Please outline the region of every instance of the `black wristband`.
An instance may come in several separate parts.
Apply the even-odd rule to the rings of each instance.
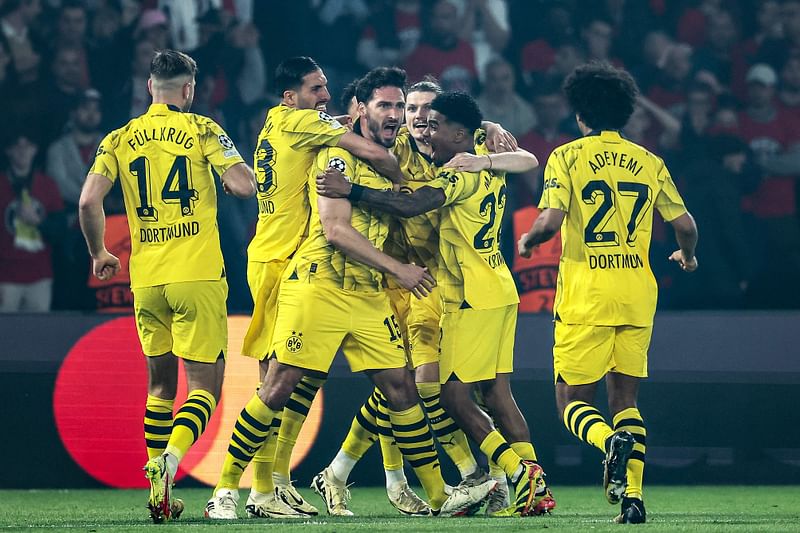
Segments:
[[[358,202],[363,194],[365,187],[357,184],[351,184],[351,190],[347,197],[351,202]]]

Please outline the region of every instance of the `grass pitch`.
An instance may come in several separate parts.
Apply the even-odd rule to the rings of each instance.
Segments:
[[[610,523],[619,507],[606,504],[601,487],[553,487],[558,506],[551,516],[517,519],[489,519],[480,515],[470,518],[410,518],[401,516],[388,504],[383,488],[360,488],[352,490],[351,508],[357,516],[350,518],[333,518],[323,514],[308,520],[241,520],[229,522],[209,522],[203,518],[203,509],[212,489],[177,489],[175,494],[186,502],[186,510],[179,521],[158,525],[150,523],[145,505],[147,493],[140,490],[0,490],[3,505],[0,514],[0,530],[86,531],[91,532],[185,531],[193,533],[199,531],[303,531],[307,533],[338,531],[486,531],[492,529],[507,531],[537,530],[612,531],[633,527]],[[721,486],[646,487],[648,523],[636,528],[651,531],[767,532],[800,531],[800,486],[741,487]],[[321,506],[321,501],[310,489],[300,490],[314,505]],[[239,513],[243,516],[247,491],[242,489]]]

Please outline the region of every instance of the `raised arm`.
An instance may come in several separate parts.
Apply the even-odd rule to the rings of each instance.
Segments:
[[[388,178],[394,183],[398,184],[402,182],[404,178],[401,170],[395,156],[385,148],[357,134],[351,132],[347,132],[339,138],[338,146],[345,149],[357,157],[369,161],[372,165],[379,173]]]
[[[224,172],[221,178],[225,192],[240,198],[244,199],[252,197],[256,191],[256,180],[252,169],[246,163],[239,163],[234,165]]]
[[[426,186],[419,189],[410,194],[403,192],[388,190],[380,190],[349,183],[338,170],[330,168],[316,177],[318,194],[330,198],[340,199],[345,198],[353,202],[361,202],[383,212],[396,216],[406,218],[415,216],[432,210],[442,206],[445,201],[445,193],[440,189]]]
[[[687,212],[670,222],[674,230],[679,249],[674,252],[670,255],[669,259],[678,263],[683,270],[689,272],[696,270],[698,264],[695,252],[698,239],[698,232],[696,224],[691,214]]]
[[[105,223],[105,216],[103,208],[103,200],[110,190],[113,184],[109,179],[100,174],[90,173],[87,177],[80,196],[79,205],[79,219],[81,228],[93,261],[93,273],[99,280],[107,280],[114,276],[120,269],[120,260],[107,250],[104,243]]]
[[[534,247],[553,238],[560,228],[564,219],[566,212],[559,209],[551,208],[547,208],[541,212],[534,222],[529,232],[522,235],[518,243],[518,252],[523,257],[530,257]]]
[[[352,207],[346,199],[319,197],[318,202],[319,215],[327,241],[353,259],[395,277],[400,285],[414,293],[417,298],[427,296],[435,285],[435,281],[426,269],[412,264],[404,264],[378,250],[372,243],[352,227],[351,221]]]

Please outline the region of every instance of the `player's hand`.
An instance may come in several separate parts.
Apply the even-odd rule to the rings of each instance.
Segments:
[[[489,168],[489,160],[487,155],[477,155],[464,152],[457,154],[443,166],[455,169],[459,171],[478,172]]]
[[[404,288],[411,291],[419,300],[429,295],[431,291],[436,285],[436,281],[430,274],[427,268],[418,266],[413,264],[402,264],[394,274],[399,284]]]
[[[692,272],[697,269],[698,265],[697,257],[693,257],[687,261],[681,249],[674,251],[670,256],[669,260],[677,262],[684,271],[688,272]]]
[[[226,194],[231,195],[232,193],[232,192],[226,183],[223,180],[222,185],[223,190]]]
[[[519,255],[525,258],[530,258],[535,247],[528,247],[527,244],[528,233],[524,233],[521,237],[518,242],[518,251]]]
[[[486,127],[486,145],[489,150],[494,153],[513,152],[517,150],[518,146],[516,138],[508,131],[498,124],[494,123],[489,123]]]
[[[93,258],[93,274],[99,279],[103,281],[109,280],[117,274],[121,268],[120,262],[118,258],[106,250],[104,250],[95,258]]]
[[[352,184],[346,178],[343,173],[336,169],[328,168],[321,174],[316,177],[316,185],[317,193],[323,196],[331,198],[347,198],[351,192]]]

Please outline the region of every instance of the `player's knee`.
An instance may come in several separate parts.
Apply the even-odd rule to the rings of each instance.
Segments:
[[[390,409],[397,411],[402,411],[407,409],[419,403],[419,399],[416,390],[411,381],[412,387],[410,387],[404,382],[390,384],[382,390],[383,395],[385,396]]]
[[[286,382],[285,382],[265,383],[258,391],[259,398],[263,401],[265,405],[274,411],[282,410],[287,402],[295,386]]]

